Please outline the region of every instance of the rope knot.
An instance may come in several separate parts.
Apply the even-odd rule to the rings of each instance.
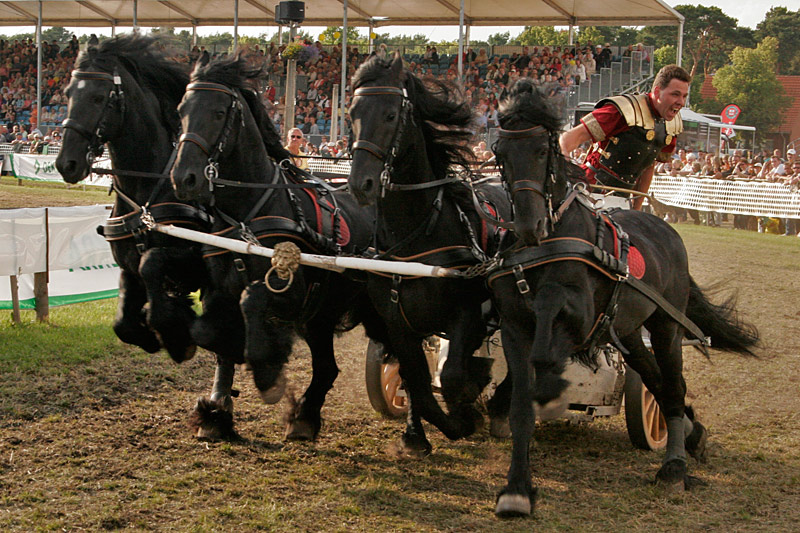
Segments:
[[[271,260],[271,267],[265,276],[265,283],[268,289],[274,293],[282,293],[289,289],[293,281],[294,274],[297,270],[300,264],[301,251],[294,242],[287,241],[276,244],[274,248],[275,252]],[[270,276],[274,271],[280,280],[288,280],[284,287],[280,289],[276,289],[272,287],[269,281]]]

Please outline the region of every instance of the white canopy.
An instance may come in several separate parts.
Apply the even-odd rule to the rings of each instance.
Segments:
[[[557,26],[665,25],[679,25],[684,17],[660,0],[464,0],[465,24],[475,26],[534,25]],[[200,26],[234,26],[234,0],[47,0],[41,2],[43,26],[134,26],[134,12],[137,26],[162,26],[177,27]],[[460,0],[348,0],[348,26],[357,26],[422,25],[459,25]],[[309,26],[341,26],[344,0],[305,0],[305,24]],[[0,0],[0,26],[37,25],[39,0]],[[274,8],[279,0],[238,0],[238,24],[242,26],[261,26],[274,25]]]
[[[680,112],[682,120],[685,121],[700,123],[704,123],[711,127],[722,129],[725,128],[729,128],[737,130],[750,131],[756,131],[756,127],[741,125],[734,125],[726,124],[700,114],[687,108],[682,108]]]

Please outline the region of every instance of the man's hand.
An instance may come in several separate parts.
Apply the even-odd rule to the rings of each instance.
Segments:
[[[592,140],[591,136],[585,126],[581,123],[561,135],[559,139],[559,143],[563,155],[569,157],[571,153],[583,143]]]

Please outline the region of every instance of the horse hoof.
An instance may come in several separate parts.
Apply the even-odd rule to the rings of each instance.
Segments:
[[[281,372],[274,385],[270,388],[264,391],[259,391],[259,394],[263,402],[267,404],[274,404],[279,402],[284,395],[287,383],[285,372]]]
[[[529,496],[517,494],[502,494],[498,499],[496,506],[495,513],[498,516],[504,518],[522,517],[531,515],[532,506]]]
[[[231,398],[227,396],[216,400],[201,398],[199,399],[190,417],[189,426],[196,430],[196,438],[204,440],[219,440],[234,439],[238,437],[234,428],[233,417],[233,407]]]
[[[708,452],[707,448],[708,432],[704,426],[699,422],[695,420],[693,423],[693,428],[691,433],[685,438],[685,448],[688,454],[698,461],[700,463],[707,463],[708,459]]]
[[[502,418],[491,418],[490,423],[490,436],[500,439],[508,439],[511,435],[511,430],[509,420],[507,416]]]
[[[688,477],[686,461],[681,459],[672,459],[662,465],[656,476],[656,484],[664,489],[667,493],[682,492],[686,489],[685,479]]]
[[[307,421],[299,420],[294,420],[288,424],[284,438],[285,440],[294,441],[312,441],[316,440],[317,432],[314,427],[313,424]]]
[[[432,446],[426,438],[409,437],[404,434],[401,439],[397,448],[398,453],[401,455],[417,458],[422,458],[432,454]]]

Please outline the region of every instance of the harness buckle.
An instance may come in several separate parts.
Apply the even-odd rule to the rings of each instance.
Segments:
[[[397,304],[399,303],[399,287],[402,277],[397,274],[393,274],[392,283],[392,287],[390,290],[390,298],[392,303]]]
[[[235,267],[238,272],[244,272],[246,269],[244,262],[241,258],[235,258],[233,262]]]
[[[520,264],[513,267],[513,272],[517,280],[516,283],[518,289],[521,295],[524,295],[530,292],[530,288],[524,276],[524,272]]]

